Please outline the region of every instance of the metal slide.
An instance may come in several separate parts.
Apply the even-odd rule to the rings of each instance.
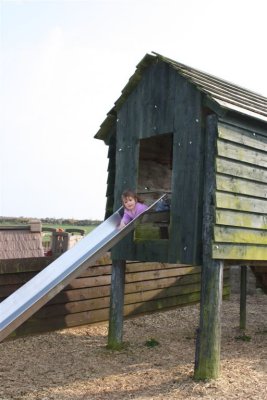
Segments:
[[[144,214],[153,208],[166,195],[163,195],[156,201],[143,213],[139,215],[122,229],[119,228],[121,217],[122,207],[69,250],[63,254],[10,296],[0,303],[0,342],[4,339],[58,293],[76,277],[80,275],[88,266],[93,265],[102,254],[109,250],[132,230],[134,229],[136,221]]]

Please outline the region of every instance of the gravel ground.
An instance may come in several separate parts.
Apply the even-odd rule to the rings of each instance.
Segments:
[[[236,295],[223,303],[222,326],[221,375],[219,379],[206,382],[197,382],[192,379],[194,363],[195,343],[195,333],[199,317],[199,306],[196,305],[138,317],[125,321],[124,330],[125,348],[117,353],[106,349],[107,337],[107,324],[92,325],[62,330],[51,333],[15,339],[0,344],[0,400],[16,399],[21,400],[95,400],[136,399],[140,400],[199,399],[267,399],[267,295],[258,294],[253,296],[248,296],[246,337],[242,336],[238,328],[239,320],[239,300]],[[153,347],[149,347],[147,342],[157,344]]]

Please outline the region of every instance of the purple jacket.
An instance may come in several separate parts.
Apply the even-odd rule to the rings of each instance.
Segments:
[[[129,210],[128,210],[124,208],[124,214],[122,220],[122,222],[126,225],[131,221],[138,215],[145,211],[145,210],[149,207],[144,204],[137,202],[134,210],[133,211]]]

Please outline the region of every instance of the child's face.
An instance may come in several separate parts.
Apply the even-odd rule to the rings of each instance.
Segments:
[[[134,197],[128,196],[130,197],[123,198],[123,204],[126,209],[130,211],[134,210],[136,203],[136,199]]]

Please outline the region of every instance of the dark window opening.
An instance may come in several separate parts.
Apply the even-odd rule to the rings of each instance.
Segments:
[[[171,202],[172,163],[173,139],[173,134],[164,134],[140,140],[138,178],[137,191],[146,204],[150,205],[158,199],[162,195],[166,193],[167,195],[163,202],[159,203],[153,210],[153,211],[145,216],[135,230],[135,240],[168,239],[169,235],[170,206]]]

